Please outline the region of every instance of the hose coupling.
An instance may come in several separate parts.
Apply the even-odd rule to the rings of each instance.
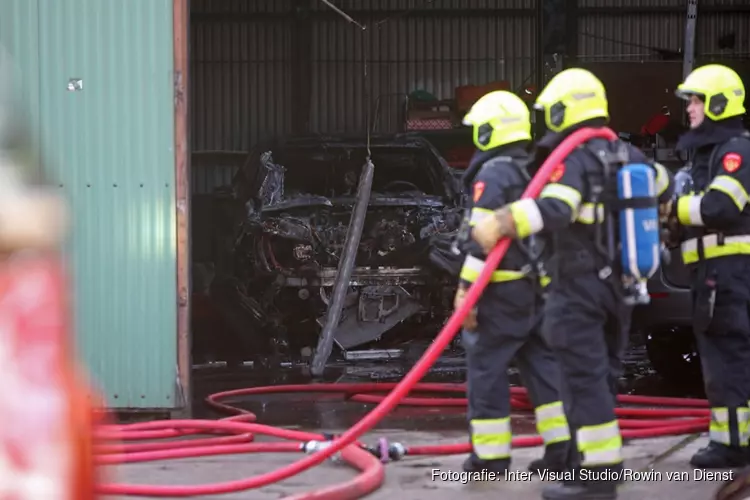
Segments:
[[[331,446],[332,441],[320,441],[312,440],[303,444],[302,451],[307,454],[313,454],[317,452],[325,449]],[[342,453],[338,452],[333,455],[330,458],[331,461],[337,463],[341,461],[341,454]]]
[[[386,438],[380,438],[377,445],[369,447],[363,447],[369,452],[376,457],[383,463],[386,463],[390,461],[398,461],[406,455],[406,449],[401,443],[389,443]]]

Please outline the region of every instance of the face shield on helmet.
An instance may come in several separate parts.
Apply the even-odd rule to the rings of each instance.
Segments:
[[[463,124],[473,127],[473,141],[478,150],[485,151],[515,142],[531,140],[531,128],[528,109],[524,102],[517,96],[509,92],[503,91],[494,91],[480,98],[472,107],[463,120]]]

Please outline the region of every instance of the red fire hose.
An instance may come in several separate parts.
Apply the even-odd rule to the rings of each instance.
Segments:
[[[491,274],[508,250],[511,241],[504,238],[488,256],[485,266],[478,279],[469,289],[463,306],[452,315],[443,329],[413,368],[398,384],[322,384],[252,388],[215,394],[206,401],[215,408],[235,415],[220,421],[186,420],[159,421],[120,426],[103,427],[98,434],[99,439],[121,442],[173,438],[199,434],[230,434],[230,436],[159,443],[125,444],[103,446],[98,449],[99,464],[131,463],[201,456],[263,452],[315,452],[285,467],[251,478],[217,484],[193,486],[161,486],[110,484],[99,487],[102,494],[162,497],[204,496],[248,490],[267,486],[298,474],[336,455],[345,462],[360,470],[361,474],[349,482],[308,493],[286,497],[295,500],[327,499],[332,500],[355,500],[379,488],[385,478],[381,460],[356,440],[371,429],[398,405],[435,406],[466,406],[466,399],[438,398],[406,398],[410,392],[464,392],[464,386],[455,384],[418,384],[451,341],[489,281]],[[325,436],[255,424],[255,415],[220,402],[224,398],[280,392],[342,392],[354,401],[377,403],[377,407],[343,434],[331,440]],[[620,403],[676,407],[672,409],[618,408],[618,414],[625,437],[640,438],[701,432],[708,428],[709,414],[707,401],[672,398],[654,398],[635,396],[619,396]],[[554,168],[578,145],[594,137],[601,137],[613,140],[617,136],[609,129],[581,129],[569,137],[551,153],[523,194],[523,198],[537,197]],[[448,445],[405,447],[400,452],[413,455],[466,453],[471,449],[468,443]],[[514,408],[530,409],[525,390],[515,387],[512,391]],[[514,447],[535,446],[541,444],[540,436],[524,436],[513,439]],[[287,443],[252,443],[254,433],[296,441]],[[387,456],[390,450],[382,444],[378,449]],[[371,393],[390,391],[386,396]]]

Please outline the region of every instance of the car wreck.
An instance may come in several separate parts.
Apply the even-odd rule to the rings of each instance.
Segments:
[[[288,356],[316,354],[325,364],[334,342],[344,354],[351,349],[403,342],[404,336],[393,331],[400,330],[410,340],[421,333],[434,334],[451,310],[460,258],[451,251],[451,243],[461,220],[461,191],[457,176],[427,140],[409,134],[370,139],[314,138],[290,138],[255,147],[229,187],[218,195],[225,225],[217,231],[220,236],[215,299],[236,304],[246,324],[243,334],[253,338],[242,340],[255,351]]]

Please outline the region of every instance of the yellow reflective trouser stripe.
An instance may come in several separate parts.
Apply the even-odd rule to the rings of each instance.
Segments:
[[[570,433],[562,402],[558,401],[538,406],[535,410],[537,432],[541,435],[546,445],[570,440]]]
[[[585,224],[594,224],[597,220],[600,222],[604,220],[605,213],[603,204],[596,204],[587,202],[580,205],[575,221]],[[597,218],[595,221],[595,215]]]
[[[731,432],[729,415],[730,409],[726,407],[715,407],[711,409],[711,421],[709,427],[709,437],[711,441],[730,446],[732,445],[731,436]],[[747,446],[748,434],[750,427],[750,410],[747,408],[736,408],[736,414],[738,427],[737,431],[740,446]]]
[[[498,419],[474,419],[470,420],[472,448],[479,459],[490,460],[508,458],[511,452],[511,443],[512,439],[510,423],[510,417]]]
[[[669,178],[667,169],[662,165],[655,162],[654,167],[657,173],[656,175],[655,182],[656,193],[657,197],[664,193],[664,191],[668,188],[669,182]]]
[[[471,211],[471,215],[469,223],[470,226],[474,226],[478,223],[485,218],[493,215],[493,210],[484,208],[473,208]]]
[[[509,208],[515,225],[516,237],[522,239],[539,232],[544,228],[544,223],[542,215],[535,200],[533,199],[523,199],[511,204]]]
[[[709,429],[709,437],[711,441],[726,445],[731,445],[731,437],[729,423],[729,412],[728,408],[719,408],[711,408],[711,419]]]
[[[577,432],[578,449],[583,455],[582,465],[586,467],[591,466],[616,464],[622,462],[622,440],[619,428],[618,422],[615,420],[604,424],[592,426],[583,426]]]
[[[573,188],[562,184],[552,183],[546,185],[540,194],[539,198],[553,198],[558,199],[566,203],[572,209],[573,218],[575,218],[582,199],[582,196],[580,192]]]
[[[472,283],[476,281],[480,274],[484,266],[485,262],[479,258],[469,255],[465,259],[460,275],[460,278],[465,281]],[[526,274],[520,271],[504,270],[498,270],[493,272],[490,281],[493,282],[503,282],[512,281],[524,278]]]
[[[677,199],[677,216],[680,223],[684,225],[700,226],[704,226],[704,224],[701,213],[701,205],[703,197],[702,195],[685,195]]]
[[[732,177],[724,175],[721,175],[714,178],[711,184],[708,186],[707,191],[712,190],[720,191],[728,196],[735,204],[740,212],[744,209],[748,202],[748,194],[747,192],[739,181]]]
[[[733,255],[750,255],[750,235],[730,236],[724,237],[722,245],[719,245],[719,240],[717,234],[711,234],[702,237],[704,252],[704,258],[709,259]],[[698,248],[698,238],[693,238],[681,243],[681,249],[683,261],[686,264],[697,263],[699,259]]]

